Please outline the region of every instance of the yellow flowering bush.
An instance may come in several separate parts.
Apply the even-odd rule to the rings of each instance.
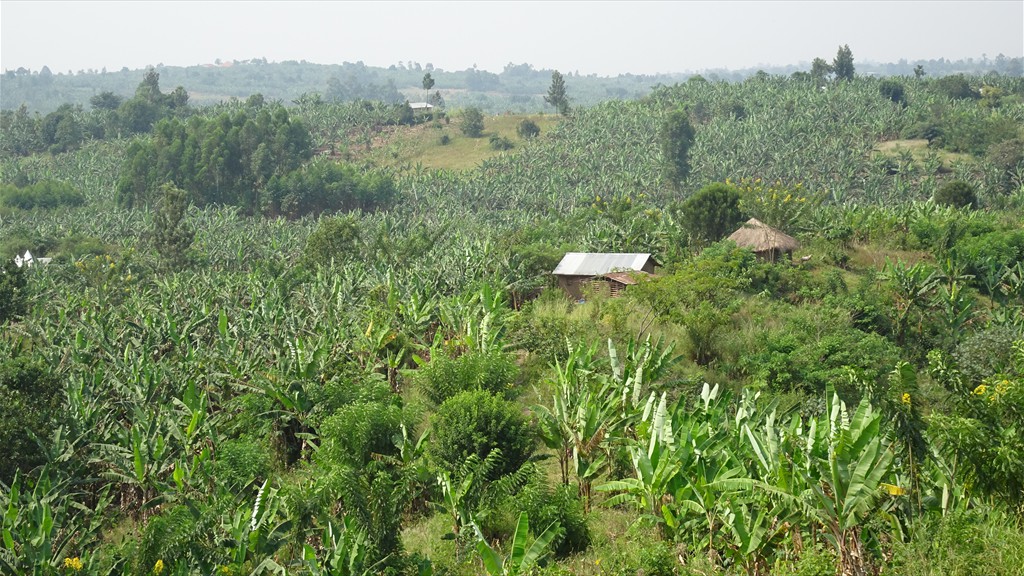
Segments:
[[[758,178],[742,178],[738,181],[726,179],[726,184],[735,187],[741,194],[740,208],[744,213],[756,218],[766,224],[788,233],[794,233],[799,226],[799,221],[805,217],[813,208],[821,203],[821,195],[811,193],[804,189],[803,182],[792,185],[785,184],[780,181],[768,182]]]
[[[940,353],[929,354],[931,375],[948,390],[962,394],[962,412],[951,414],[932,414],[929,420],[931,432],[944,456],[958,461],[978,493],[1000,498],[1013,507],[1024,505],[1024,460],[1020,456],[1024,451],[1024,390],[1024,340],[1018,340],[1011,345],[1011,366],[1004,371],[990,375],[972,388],[966,385],[968,381],[955,365],[947,363]]]
[[[97,291],[99,301],[108,302],[112,299],[116,300],[129,291],[129,287],[135,279],[131,271],[130,262],[130,253],[117,260],[109,254],[83,258],[75,262],[74,266],[89,287]]]
[[[67,570],[74,572],[82,571],[83,565],[83,561],[78,557],[71,558],[65,558],[63,562],[63,567]]]

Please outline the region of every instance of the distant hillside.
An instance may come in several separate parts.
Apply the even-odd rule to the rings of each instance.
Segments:
[[[451,109],[475,105],[490,113],[510,112],[530,114],[554,110],[542,100],[551,80],[552,70],[536,69],[531,64],[509,64],[499,73],[475,69],[449,71],[410,61],[386,68],[366,66],[362,62],[328,65],[290,61],[269,64],[264,58],[185,67],[155,65],[162,85],[169,88],[184,86],[193,104],[210,104],[260,93],[270,100],[280,100],[288,104],[304,94],[318,93],[326,100],[345,101],[359,99],[391,101],[422,100],[437,91]],[[89,107],[89,98],[106,91],[129,98],[144,75],[144,70],[96,71],[52,71],[45,67],[39,71],[20,69],[5,71],[0,77],[0,108],[10,110],[25,105],[32,112],[48,113],[67,103]],[[608,100],[636,99],[648,95],[654,86],[677,84],[698,73],[709,80],[741,81],[761,71],[774,75],[786,75],[809,70],[810,64],[804,63],[782,67],[736,70],[704,70],[688,73],[649,75],[624,74],[614,77],[583,76],[568,70],[562,71],[572,106],[589,106]],[[856,62],[858,75],[911,76],[918,65],[931,77],[958,73],[1021,76],[1024,59],[1000,56],[995,59],[905,61],[886,64]],[[435,83],[429,92],[421,87],[428,72]]]

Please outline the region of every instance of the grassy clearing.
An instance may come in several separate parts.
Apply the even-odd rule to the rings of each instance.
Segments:
[[[927,252],[919,250],[902,250],[892,249],[876,246],[854,245],[850,251],[850,269],[863,271],[869,268],[880,270],[885,266],[887,260],[894,262],[901,260],[909,265],[915,264],[921,261],[930,261],[931,257]]]
[[[929,154],[936,154],[941,161],[944,168],[949,168],[953,162],[970,160],[971,156],[967,154],[955,153],[944,150],[929,148],[927,139],[901,139],[877,143],[873,152],[892,158],[897,158],[908,151],[917,163],[923,163]]]
[[[451,117],[449,122],[435,121],[412,127],[402,126],[388,129],[377,138],[368,151],[353,149],[352,153],[355,160],[367,161],[377,165],[395,167],[418,164],[430,169],[443,169],[462,170],[474,168],[487,159],[501,153],[513,152],[529,143],[517,135],[517,128],[523,120],[530,119],[540,127],[542,138],[559,123],[561,117],[553,115],[502,115],[485,117],[483,135],[478,138],[466,137],[460,130],[460,119],[458,115]],[[489,140],[492,135],[507,138],[515,145],[510,151],[499,151],[492,148]],[[442,145],[441,140],[446,134],[449,139],[448,144]]]

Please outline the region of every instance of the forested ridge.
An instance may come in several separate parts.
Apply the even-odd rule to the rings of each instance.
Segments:
[[[1024,85],[1019,75],[915,73],[869,78],[843,46],[830,64],[730,81],[700,76],[655,86],[632,98],[581,99],[571,76],[543,70],[535,116],[492,115],[480,102],[457,105],[439,95],[427,111],[369,93],[349,98],[310,91],[286,103],[256,91],[202,106],[156,68],[137,75],[134,93],[98,92],[88,111],[71,103],[46,114],[5,109],[0,124],[0,445],[0,572],[15,574],[959,574],[1021,574],[1024,556]],[[566,252],[651,253],[660,267],[616,297],[596,288],[570,300],[550,275]],[[796,239],[793,255],[767,261],[726,238],[752,217]],[[427,102],[447,76],[408,66]]]
[[[436,82],[431,91],[441,93],[454,107],[478,106],[490,112],[535,112],[544,108],[543,94],[547,90],[552,70],[537,68],[528,63],[509,62],[500,70],[484,70],[473,67],[462,70],[445,70],[429,62],[401,61],[385,67],[368,65],[361,61],[330,65],[301,61],[268,62],[265,57],[246,60],[218,61],[194,66],[170,66],[156,62],[152,67],[170,86],[186,86],[194,103],[208,105],[233,98],[244,99],[258,92],[270,100],[292,102],[315,92],[328,101],[376,100],[390,103],[427,100],[432,93],[422,86],[422,77],[428,73]],[[0,74],[0,108],[13,111],[25,104],[30,113],[48,114],[64,104],[88,108],[92,98],[108,93],[127,100],[132,95],[143,70],[52,70],[46,65],[41,70],[9,69]],[[574,71],[563,71],[577,104],[589,106],[608,99],[635,99],[647,95],[654,86],[676,84],[698,74],[714,81],[740,82],[759,72],[785,76],[807,72],[804,64],[755,69],[711,69],[672,74],[622,74],[606,77]],[[991,74],[1019,77],[1024,73],[1024,59],[1002,55],[954,60],[944,58],[886,63],[856,62],[860,75],[889,76],[912,76],[916,67],[935,77],[965,74],[980,76]]]

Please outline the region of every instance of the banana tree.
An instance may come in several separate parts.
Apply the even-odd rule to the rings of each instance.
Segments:
[[[452,532],[445,538],[456,538],[461,535],[463,529],[474,524],[480,503],[486,499],[488,492],[494,489],[502,490],[507,488],[507,483],[520,483],[531,470],[531,466],[525,466],[515,474],[492,482],[487,480],[491,473],[500,463],[502,458],[500,449],[494,449],[483,459],[474,453],[468,457],[454,476],[448,470],[443,470],[437,474],[437,484],[441,489],[442,497],[440,501],[430,502],[431,506],[442,510],[452,519]]]
[[[889,444],[880,430],[881,413],[875,412],[867,399],[862,400],[852,417],[848,417],[846,407],[833,390],[829,389],[826,410],[820,421],[820,433],[810,432],[807,440],[814,453],[814,462],[807,479],[810,489],[807,495],[808,515],[823,525],[825,539],[836,549],[841,576],[864,576],[868,571],[862,535],[862,526],[874,511],[881,492],[883,482],[889,475],[893,459]]]
[[[684,481],[681,477],[683,463],[677,453],[678,447],[674,436],[672,419],[668,411],[666,395],[664,393],[652,415],[650,424],[651,436],[646,448],[635,443],[628,446],[634,470],[634,477],[610,481],[598,486],[597,490],[603,492],[618,492],[603,502],[607,507],[630,503],[641,512],[642,518],[656,524],[663,536],[672,537],[678,525],[669,503]]]
[[[51,481],[49,467],[44,467],[33,485],[26,482],[26,477],[16,473],[11,485],[0,490],[0,511],[3,515],[0,527],[0,572],[7,574],[20,574],[40,576],[56,573],[63,559],[70,556],[77,550],[85,550],[99,538],[100,522],[105,509],[110,504],[109,491],[105,489],[97,495],[95,506],[91,509],[75,499],[82,495],[69,492],[70,480]],[[23,492],[31,485],[31,493]]]
[[[896,341],[903,342],[908,317],[915,308],[923,307],[927,302],[929,296],[939,284],[940,278],[938,273],[925,267],[921,262],[908,267],[901,259],[894,264],[887,260],[882,277],[890,281],[897,298],[895,324]]]
[[[478,526],[473,525],[478,538],[477,549],[486,572],[490,576],[515,576],[531,573],[535,566],[549,554],[552,541],[561,533],[561,526],[557,521],[553,522],[530,543],[529,538],[529,520],[526,512],[521,512],[512,538],[509,553],[503,556],[496,550],[488,544]]]
[[[286,574],[285,567],[274,558],[276,554],[287,542],[292,522],[275,487],[268,487],[268,480],[260,486],[254,503],[250,508],[247,503],[240,509],[236,511],[224,527],[231,537],[227,542],[230,546],[231,568],[241,573],[252,568],[253,573],[271,572],[282,575]]]
[[[303,560],[312,576],[361,576],[372,573],[378,565],[370,562],[368,556],[368,546],[366,534],[358,528],[352,519],[345,517],[340,525],[328,521],[320,541],[323,558],[318,558],[317,549],[308,544],[303,545]]]
[[[568,356],[564,364],[556,360],[552,407],[541,405],[533,407],[540,416],[542,438],[548,447],[555,450],[559,460],[563,484],[568,484],[571,470],[575,475],[586,511],[590,508],[592,482],[604,469],[608,460],[606,440],[620,420],[616,406],[616,391],[612,381],[599,372],[596,357],[596,347],[570,346]]]

